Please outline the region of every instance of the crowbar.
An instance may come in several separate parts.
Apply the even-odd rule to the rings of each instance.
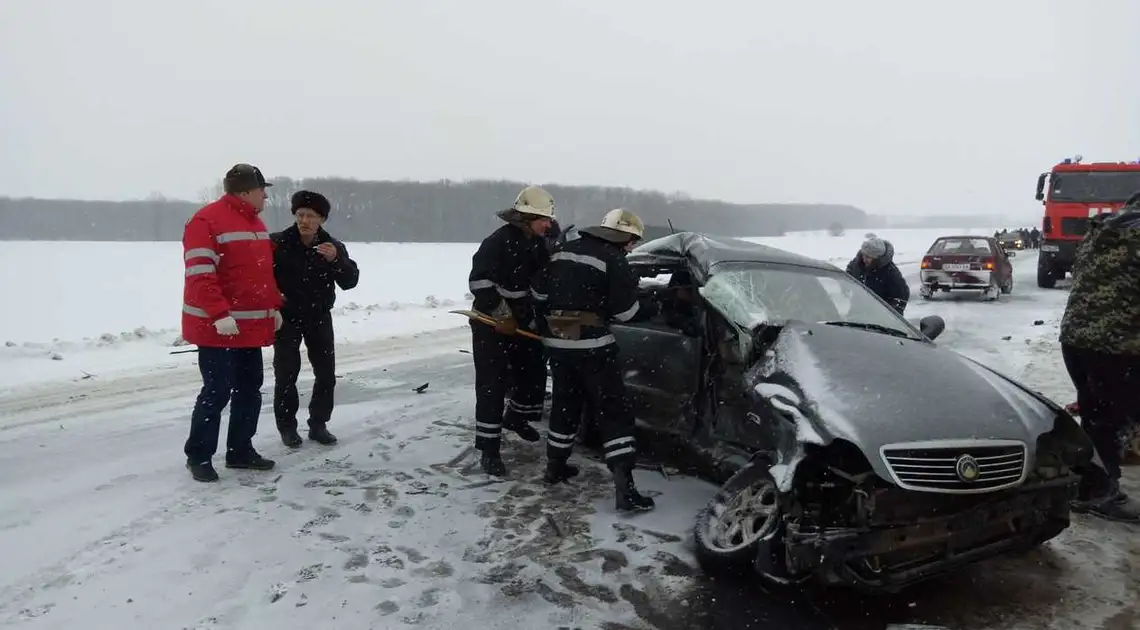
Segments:
[[[492,326],[498,325],[500,321],[490,316],[475,310],[451,310],[450,313],[463,315],[472,320],[477,321]],[[516,329],[515,334],[528,338],[541,341],[542,337],[534,333],[520,329]]]

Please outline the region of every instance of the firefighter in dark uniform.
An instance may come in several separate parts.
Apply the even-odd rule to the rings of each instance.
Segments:
[[[511,430],[528,442],[538,442],[542,436],[528,423],[542,416],[546,379],[544,351],[541,342],[515,334],[518,329],[536,333],[538,329],[531,292],[532,279],[549,261],[549,252],[543,238],[554,217],[554,201],[550,194],[535,185],[522,190],[512,207],[497,214],[506,223],[483,240],[472,261],[468,284],[474,297],[473,309],[501,321],[494,327],[472,321],[473,357],[476,373],[476,449],[481,452],[481,465],[486,475],[503,476],[507,471],[500,454],[501,432],[503,428]],[[509,385],[510,397],[505,401]]]
[[[580,230],[582,237],[556,248],[545,271],[536,279],[534,290],[545,325],[543,329],[553,380],[553,402],[547,444],[548,461],[545,481],[556,484],[578,475],[578,468],[566,463],[572,451],[585,400],[592,409],[603,440],[604,459],[614,475],[617,510],[652,510],[655,502],[637,491],[632,474],[636,457],[633,411],[625,392],[616,340],[608,327],[610,321],[629,322],[651,318],[659,310],[651,298],[638,299],[638,281],[625,258],[645,233],[642,221],[631,212],[618,208],[606,214],[601,225]]]

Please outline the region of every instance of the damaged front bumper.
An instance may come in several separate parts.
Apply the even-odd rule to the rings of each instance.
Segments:
[[[1077,476],[1072,476],[1000,493],[1002,497],[954,514],[930,518],[911,525],[863,528],[813,528],[794,522],[786,523],[782,537],[782,553],[773,554],[771,549],[761,549],[757,557],[756,570],[769,575],[775,567],[765,566],[781,555],[790,573],[828,585],[840,585],[871,592],[895,592],[907,586],[946,574],[982,560],[1020,549],[1027,549],[1052,538],[1068,527],[1070,520],[1069,502],[1076,494]]]
[[[984,290],[991,285],[992,271],[981,270],[946,271],[942,270],[922,270],[919,275],[923,287],[932,290]]]

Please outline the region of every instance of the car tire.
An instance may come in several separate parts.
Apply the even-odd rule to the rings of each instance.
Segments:
[[[763,543],[778,554],[781,546],[778,539],[782,530],[779,491],[764,462],[747,464],[730,478],[710,501],[699,511],[694,528],[697,561],[703,570],[710,575],[738,575],[751,573],[758,553]],[[782,576],[770,576],[777,580]]]
[[[1007,295],[1011,293],[1013,288],[1013,281],[1011,276],[1009,280],[1001,287],[1001,293]]]

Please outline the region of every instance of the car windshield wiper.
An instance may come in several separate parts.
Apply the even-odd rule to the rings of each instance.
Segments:
[[[849,327],[867,330],[904,338],[913,339],[913,336],[904,331],[881,325],[861,322],[841,321],[827,321],[822,323],[827,325]]]

